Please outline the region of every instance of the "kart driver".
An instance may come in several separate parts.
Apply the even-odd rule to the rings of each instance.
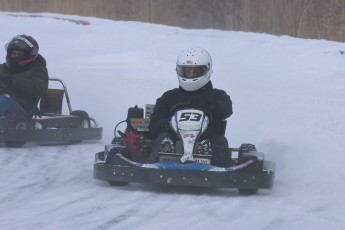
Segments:
[[[209,140],[200,142],[208,145],[212,153],[211,160],[211,164],[221,167],[229,167],[231,162],[228,152],[228,143],[224,135],[225,124],[224,120],[232,115],[232,102],[229,95],[227,95],[225,91],[214,88],[210,80],[212,72],[212,61],[211,57],[207,51],[201,48],[190,48],[181,52],[178,57],[176,65],[176,70],[179,83],[179,87],[165,92],[161,97],[156,100],[155,108],[150,119],[149,129],[152,139],[154,140],[150,160],[157,163],[159,152],[175,152],[175,144],[177,137],[173,130],[171,129],[169,124],[171,113],[177,105],[183,104],[186,106],[200,109],[210,115],[210,122],[208,127],[202,135],[200,140]],[[201,148],[205,149],[205,145]]]
[[[0,64],[0,117],[23,117],[30,113],[36,105],[39,99],[48,87],[48,73],[45,60],[39,53],[38,55],[39,46],[37,42],[33,37],[26,35],[17,35],[10,40],[5,46],[5,50],[7,51],[6,59],[6,63]]]

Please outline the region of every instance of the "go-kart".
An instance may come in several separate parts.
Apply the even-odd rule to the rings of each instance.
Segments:
[[[104,151],[95,154],[94,171],[94,178],[106,181],[113,186],[119,186],[126,185],[130,182],[143,183],[185,186],[208,187],[220,187],[237,188],[241,194],[254,194],[260,189],[272,188],[275,174],[275,168],[274,163],[264,159],[264,154],[257,151],[253,144],[243,144],[238,148],[229,148],[228,151],[231,160],[230,167],[219,167],[211,164],[211,153],[205,152],[201,154],[197,151],[198,147],[202,142],[198,139],[206,129],[209,122],[209,116],[202,110],[191,108],[185,108],[176,110],[172,116],[170,122],[170,126],[176,133],[180,140],[176,142],[176,152],[160,152],[158,162],[150,162],[149,157],[151,151],[152,143],[148,130],[150,117],[155,105],[146,105],[145,118],[143,115],[144,112],[142,108],[134,107],[129,109],[127,119],[118,123],[114,131],[115,137],[110,145],[106,145]],[[120,131],[116,132],[118,125],[127,121],[127,126],[124,133]],[[233,152],[237,152],[237,157],[231,157]]]
[[[72,108],[66,85],[62,80],[55,78],[50,78],[49,81],[62,86],[55,88],[49,88],[37,102],[37,104],[27,116],[18,118],[19,117],[0,117],[0,143],[4,143],[8,147],[22,147],[28,142],[33,142],[44,145],[57,144],[66,144],[79,142],[85,140],[98,140],[102,139],[102,129],[94,118],[89,117],[87,112],[80,110],[72,110]],[[63,114],[63,100],[67,103],[69,114]]]

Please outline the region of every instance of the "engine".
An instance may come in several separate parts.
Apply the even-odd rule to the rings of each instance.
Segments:
[[[155,106],[151,104],[146,104],[145,115],[144,117],[144,109],[137,106],[129,108],[126,121],[127,123],[127,127],[124,133],[119,131],[120,137],[115,137],[112,143],[115,144],[120,144],[125,146],[128,150],[129,157],[133,160],[141,162],[148,158],[151,150],[152,145],[152,141],[149,134],[149,128],[150,116],[152,113]]]

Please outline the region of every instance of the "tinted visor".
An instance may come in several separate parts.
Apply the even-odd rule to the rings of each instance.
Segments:
[[[201,66],[177,66],[177,74],[182,77],[187,78],[191,78],[189,79],[196,78],[200,77],[204,75],[205,75],[208,70],[208,67],[205,65]]]

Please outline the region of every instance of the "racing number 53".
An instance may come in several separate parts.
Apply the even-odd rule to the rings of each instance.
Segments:
[[[186,113],[182,113],[180,117],[179,122],[184,121],[189,121],[187,120],[194,121],[200,121],[200,120],[202,116],[202,114],[193,112],[184,112]]]

